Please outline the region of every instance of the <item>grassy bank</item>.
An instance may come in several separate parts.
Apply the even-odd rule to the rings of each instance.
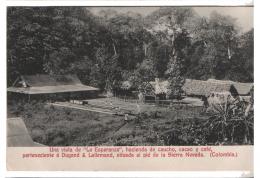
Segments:
[[[26,104],[10,104],[8,107],[8,113],[9,117],[20,116],[24,119],[26,125],[34,141],[51,146],[75,146],[98,145],[140,145],[196,145],[219,144],[218,140],[218,136],[208,132],[208,128],[205,124],[209,116],[204,115],[201,108],[191,107],[180,107],[171,109],[156,107],[146,112],[142,113],[133,120],[125,121],[124,117],[97,113],[93,112],[78,110],[51,106],[44,103],[28,103]],[[154,113],[158,110],[157,114]]]

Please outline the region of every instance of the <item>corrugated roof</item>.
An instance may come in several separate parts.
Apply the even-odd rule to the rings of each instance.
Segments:
[[[65,85],[51,86],[33,87],[21,88],[23,87],[11,87],[7,88],[7,91],[12,92],[27,94],[43,94],[60,93],[71,92],[88,91],[97,91],[100,89],[89,86],[88,86],[81,84],[77,84],[79,85]]]
[[[51,86],[64,85],[69,85],[82,84],[81,82],[76,75],[52,75],[39,74],[35,75],[23,75],[21,76],[22,80],[24,80],[27,85],[31,87]]]
[[[69,92],[90,91],[96,91],[100,89],[89,86],[83,85],[76,75],[50,75],[38,74],[36,75],[25,75],[21,76],[21,80],[26,83],[26,87],[17,87],[15,86],[7,88],[8,93],[9,92],[13,92],[27,94],[41,94],[62,93]]]

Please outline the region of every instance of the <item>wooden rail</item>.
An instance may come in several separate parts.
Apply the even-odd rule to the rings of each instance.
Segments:
[[[93,109],[88,108],[84,106],[85,107],[79,106],[73,106],[69,104],[53,103],[47,103],[50,105],[62,107],[75,109],[87,111],[95,112],[99,113],[112,115],[116,115],[116,113],[104,111]]]

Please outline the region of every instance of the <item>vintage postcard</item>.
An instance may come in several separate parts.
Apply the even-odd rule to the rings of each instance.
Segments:
[[[7,169],[11,171],[55,171],[59,170],[72,171],[243,171],[245,177],[253,176],[254,114],[254,31],[252,6],[205,6],[113,7],[37,6],[8,6],[7,11],[7,162]]]

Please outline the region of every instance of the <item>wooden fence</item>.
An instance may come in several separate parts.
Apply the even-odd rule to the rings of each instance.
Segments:
[[[156,99],[152,100],[147,100],[141,101],[137,98],[125,96],[116,96],[112,97],[113,100],[126,102],[144,104],[150,104],[162,107],[169,107],[173,106],[177,107],[175,106],[185,107],[189,105],[189,103],[181,101],[174,99],[176,100],[160,100]]]

